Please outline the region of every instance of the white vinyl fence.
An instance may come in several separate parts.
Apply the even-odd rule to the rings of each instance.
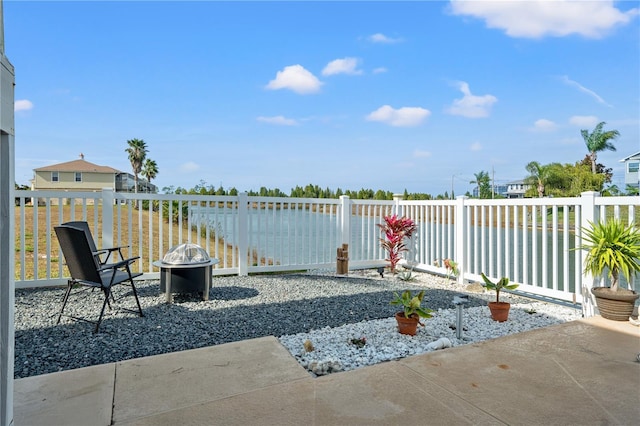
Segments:
[[[411,217],[418,225],[417,231],[408,243],[410,249],[405,255],[404,266],[441,274],[447,273],[443,266],[445,258],[457,262],[460,272],[458,280],[479,281],[481,272],[492,278],[506,276],[520,284],[518,290],[535,295],[582,304],[587,311],[591,309],[588,289],[595,283],[592,277],[582,275],[583,251],[574,249],[580,246],[581,229],[590,222],[616,217],[637,225],[640,215],[640,197],[602,197],[590,192],[574,198],[481,200],[459,197],[455,200],[419,201],[404,200],[399,196],[392,201],[354,200],[344,196],[339,199],[319,199],[234,196],[184,195],[117,193],[107,189],[97,192],[16,191],[16,288],[57,285],[65,282],[65,270],[53,227],[71,220],[87,220],[100,247],[127,246],[126,255],[141,257],[136,264],[144,278],[158,278],[158,269],[151,265],[174,245],[186,242],[198,244],[221,262],[214,268],[214,275],[262,273],[336,268],[336,249],[348,243],[349,268],[356,269],[384,266],[386,255],[380,245],[381,234],[378,226],[386,215],[397,214]],[[637,287],[637,280],[627,285]]]

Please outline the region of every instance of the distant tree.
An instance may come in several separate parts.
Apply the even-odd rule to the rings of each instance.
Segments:
[[[613,184],[614,185],[608,185],[610,186],[604,188],[601,193],[604,196],[617,196],[624,195],[622,191],[619,189],[617,185]]]
[[[378,200],[391,200],[393,199],[393,195],[390,191],[377,190],[374,194],[373,199]]]
[[[150,184],[153,178],[154,179],[155,179],[158,173],[158,168],[157,163],[153,160],[147,158],[144,163],[142,168],[141,173],[147,180]]]
[[[626,185],[625,191],[627,195],[632,196],[636,195],[640,195],[640,188],[630,185]]]
[[[596,173],[605,175],[605,182],[610,183],[613,176],[613,172],[612,168],[606,168],[602,163],[596,163]],[[576,164],[586,165],[592,168],[591,158],[588,153],[583,160]]]
[[[545,184],[549,177],[549,169],[548,165],[542,165],[536,161],[532,161],[527,164],[525,168],[531,174],[525,179],[525,183],[526,183],[535,187],[539,198],[543,198],[545,191]]]
[[[578,196],[585,191],[602,191],[605,179],[605,174],[592,174],[590,165],[581,163],[569,164],[553,163],[542,165],[535,161],[527,164],[527,169],[530,174],[524,181],[532,187],[527,191],[526,196],[536,196],[573,197]]]
[[[127,141],[128,147],[125,151],[128,155],[128,158],[131,164],[134,176],[134,180],[135,184],[134,192],[137,193],[138,191],[138,175],[140,174],[144,160],[148,151],[145,142],[141,139],[132,139]]]
[[[581,164],[568,164],[552,163],[545,166],[547,170],[547,177],[545,194],[556,197],[575,197],[586,191],[602,191],[604,184],[605,174],[593,174],[589,165]]]
[[[586,129],[581,130],[581,134],[586,144],[591,162],[592,174],[597,174],[596,167],[597,153],[606,150],[616,151],[615,146],[609,141],[616,139],[620,134],[618,130],[603,131],[603,127],[607,122],[599,122],[590,134]]]
[[[481,171],[474,174],[475,179],[469,182],[471,184],[475,184],[478,190],[478,197],[482,199],[486,199],[491,198],[492,195],[490,179],[489,173],[485,171]]]

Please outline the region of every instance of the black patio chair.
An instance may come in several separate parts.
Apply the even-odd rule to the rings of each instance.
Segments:
[[[71,226],[83,230],[89,243],[89,245],[92,251],[98,253],[96,256],[96,261],[99,265],[103,265],[109,262],[112,253],[118,251],[119,260],[125,259],[125,258],[121,250],[130,246],[123,246],[107,248],[98,249],[89,226],[88,222],[84,221],[70,221],[62,224],[62,225]]]
[[[97,324],[94,331],[98,332],[107,304],[111,308],[109,298],[113,298],[112,289],[113,285],[129,282],[138,308],[139,315],[144,317],[138,297],[134,279],[143,274],[131,272],[131,264],[136,261],[139,257],[124,259],[117,262],[101,264],[96,263],[97,252],[92,250],[84,229],[66,225],[62,225],[54,228],[68,268],[71,276],[68,280],[66,289],[57,322],[59,323],[63,314],[73,288],[79,286],[84,287],[80,290],[100,289],[104,295],[104,299],[98,320],[92,321],[70,315],[65,315],[71,318]],[[130,309],[120,308],[132,312],[137,312]]]

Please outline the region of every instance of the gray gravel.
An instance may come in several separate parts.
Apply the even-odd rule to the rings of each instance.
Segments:
[[[365,352],[357,353],[358,362],[340,358],[340,352],[350,352],[353,348],[340,349],[347,338],[343,335],[367,336],[366,350],[373,350],[375,341],[388,340],[394,348],[396,333],[389,319],[398,308],[389,304],[394,291],[426,288],[428,307],[437,311],[442,320],[449,313],[453,296],[465,291],[446,279],[420,273],[420,282],[406,282],[390,277],[382,278],[370,271],[352,273],[347,277],[336,277],[319,272],[310,274],[273,275],[242,277],[214,277],[209,301],[205,302],[194,295],[176,295],[173,304],[166,304],[157,281],[138,282],[137,286],[144,317],[116,308],[106,313],[99,333],[93,334],[94,325],[63,318],[60,324],[56,325],[57,312],[60,306],[63,288],[16,290],[15,329],[15,377],[20,378],[82,367],[272,335],[278,337],[306,368],[313,359],[301,355],[300,347],[303,341],[310,338],[318,349],[316,353],[321,362],[338,360],[340,367],[337,371],[417,353],[422,349],[406,349],[405,343],[390,351],[386,358]],[[102,297],[97,293],[82,296],[68,306],[69,313],[80,316],[97,318]],[[118,307],[133,308],[135,304],[127,286],[116,286],[116,298],[124,296],[118,303]],[[471,294],[468,306],[486,310],[487,294]],[[339,342],[338,348],[329,350],[321,342],[324,336],[331,336],[331,329]],[[537,327],[572,319],[565,316],[546,321],[534,321]],[[491,322],[481,326],[469,325],[471,329],[493,327],[498,323]],[[423,333],[431,343],[440,332]],[[444,319],[447,325],[443,331],[451,335],[450,320]],[[376,329],[387,330],[376,339]],[[532,306],[529,299],[514,298]],[[578,318],[579,310],[569,309]],[[348,326],[369,328],[351,330]],[[527,321],[536,316],[525,314]],[[473,341],[468,339],[453,345]],[[519,328],[508,332],[523,331]]]

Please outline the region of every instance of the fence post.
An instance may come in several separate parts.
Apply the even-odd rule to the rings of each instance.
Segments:
[[[114,192],[112,188],[102,188],[102,202],[101,206],[102,212],[102,247],[114,247],[113,228],[113,208],[115,200]]]
[[[594,285],[595,281],[594,277],[588,272],[584,273],[584,266],[587,253],[581,249],[580,263],[581,267],[581,285],[580,290],[582,294],[582,311],[583,317],[587,318],[596,315],[596,307],[595,298],[591,293],[591,289]],[[600,194],[596,192],[589,191],[581,193],[581,217],[580,228],[588,227],[590,222],[595,223],[599,221],[599,212],[595,202],[596,198]],[[576,237],[576,247],[582,245],[581,237],[582,232],[579,233],[580,237]]]
[[[403,208],[401,202],[403,199],[403,194],[393,194],[393,199],[394,203],[393,208],[393,214],[395,214],[400,217],[404,215]]]
[[[469,197],[463,196],[456,197],[454,226],[455,232],[454,236],[455,240],[454,242],[455,246],[455,257],[453,260],[457,263],[458,271],[457,281],[459,285],[464,283],[464,273],[467,269],[465,253],[466,253],[466,234],[465,230],[466,224],[466,213],[465,200]]]
[[[242,193],[238,194],[238,269],[239,267],[238,276],[247,276],[248,274],[249,263],[251,258],[249,254],[248,239],[249,215],[248,195],[246,191]]]
[[[340,198],[340,202],[341,216],[338,221],[340,229],[340,244],[350,244],[350,233],[351,211],[351,202],[349,197],[343,194]]]

